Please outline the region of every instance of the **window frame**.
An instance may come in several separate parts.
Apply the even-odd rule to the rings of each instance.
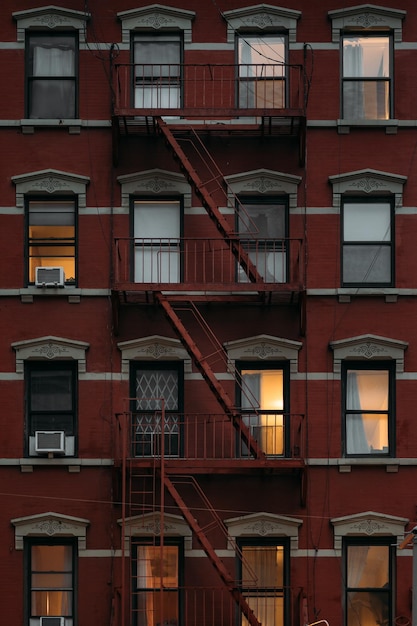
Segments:
[[[365,124],[371,121],[385,122],[394,119],[394,39],[392,31],[388,29],[382,30],[375,30],[369,29],[365,30],[343,29],[340,36],[340,74],[341,78],[340,85],[340,98],[341,120],[357,120]],[[370,38],[385,37],[389,39],[389,74],[388,78],[369,77],[365,76],[356,78],[352,77],[345,77],[344,66],[345,59],[344,50],[344,43],[345,39],[350,37],[363,38]],[[347,115],[345,111],[344,90],[344,86],[346,82],[359,83],[371,82],[384,83],[388,83],[388,88],[389,92],[388,99],[388,117],[355,117],[351,115]]]
[[[345,626],[349,626],[348,613],[349,608],[348,599],[349,594],[356,590],[356,593],[388,593],[389,618],[384,624],[392,624],[392,619],[395,614],[395,552],[394,548],[393,537],[377,537],[370,540],[369,537],[344,537],[342,541],[343,551],[343,565],[344,569],[343,586],[343,594],[344,622]],[[355,546],[371,547],[376,546],[385,546],[388,550],[388,574],[389,578],[387,588],[363,587],[349,587],[348,582],[348,549]]]
[[[32,583],[31,579],[32,575],[32,546],[70,546],[72,549],[72,595],[71,616],[65,616],[66,622],[75,626],[77,622],[76,612],[78,591],[78,548],[76,539],[68,538],[63,538],[55,539],[41,536],[35,537],[30,537],[24,538],[24,566],[25,570],[24,585],[24,606],[25,624],[30,625],[32,620],[40,620],[41,615],[32,617]]]
[[[363,361],[349,360],[342,361],[342,373],[341,377],[342,383],[342,449],[344,458],[390,458],[395,456],[396,441],[395,414],[395,362],[383,360]],[[347,406],[347,372],[351,370],[376,371],[375,370],[388,372],[388,404],[387,411],[366,410],[366,414],[379,415],[387,414],[388,450],[385,452],[353,453],[348,453],[347,448],[347,415],[356,413],[352,409],[348,411]],[[364,411],[358,409],[357,413],[363,413]]]
[[[67,432],[66,428],[58,427],[51,428],[51,431],[58,430],[63,430],[65,433],[65,438],[69,437],[73,437],[74,443],[74,454],[65,454],[65,456],[77,456],[78,440],[78,363],[75,361],[69,361],[61,360],[50,363],[51,362],[29,360],[24,363],[25,393],[25,455],[30,457],[29,439],[34,436],[33,417],[39,412],[32,410],[31,404],[31,374],[34,372],[48,372],[53,373],[60,370],[67,370],[71,373],[72,395],[72,411],[49,411],[51,415],[59,414],[63,416],[72,414],[72,433]],[[48,413],[48,411],[42,411],[42,414]]]
[[[36,120],[59,120],[78,119],[79,111],[79,43],[80,39],[78,30],[74,29],[64,30],[37,30],[27,29],[25,35],[25,115],[27,119]],[[71,37],[74,41],[74,75],[70,77],[58,76],[46,76],[35,77],[31,61],[31,47],[30,40],[37,37],[45,37],[58,39],[64,37]],[[34,117],[31,115],[33,103],[31,100],[31,84],[37,80],[45,80],[45,78],[58,82],[63,80],[67,82],[71,80],[74,84],[74,92],[73,115],[69,117],[60,116],[52,117]]]
[[[340,222],[341,220],[340,237],[341,237],[340,250],[341,283],[343,287],[353,287],[374,288],[393,287],[395,283],[395,200],[393,196],[380,196],[374,195],[369,197],[357,196],[342,196],[341,211]],[[349,204],[380,204],[385,203],[390,205],[390,239],[388,242],[380,241],[367,241],[353,240],[351,241],[345,240],[344,232],[345,222],[345,207]],[[385,247],[390,249],[390,268],[391,280],[380,282],[362,281],[360,282],[346,281],[344,277],[345,269],[344,256],[345,246],[353,246],[362,247],[371,246],[380,248]]]
[[[61,202],[70,202],[73,204],[74,220],[74,261],[75,281],[65,279],[65,287],[78,287],[78,226],[79,204],[77,195],[62,195],[46,196],[42,195],[38,196],[30,194],[24,196],[25,224],[24,252],[25,266],[25,286],[34,286],[34,282],[30,281],[30,259],[32,258],[30,254],[31,244],[31,239],[29,235],[30,221],[30,205],[33,201],[52,205]],[[54,243],[49,247],[54,248],[63,244]],[[43,267],[55,267],[52,264]]]

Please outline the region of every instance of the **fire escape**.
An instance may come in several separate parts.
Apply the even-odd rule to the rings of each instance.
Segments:
[[[181,68],[181,98],[177,98],[177,84],[153,82],[153,107],[136,99],[132,91],[133,77],[142,76],[140,67],[122,63],[114,68],[113,158],[116,165],[121,143],[151,136],[165,145],[213,224],[217,234],[211,238],[183,238],[177,243],[181,259],[181,270],[133,272],[134,254],[147,246],[165,246],[161,253],[167,253],[167,241],[148,242],[132,238],[116,238],[112,296],[116,333],[123,308],[152,305],[160,308],[220,407],[220,415],[177,416],[174,427],[162,404],[155,410],[153,432],[155,443],[151,454],[141,454],[131,400],[128,409],[118,415],[118,434],[116,461],[122,475],[122,524],[124,529],[129,519],[153,508],[161,513],[161,557],[164,546],[163,523],[165,496],[174,503],[214,568],[233,609],[221,624],[236,624],[236,606],[242,615],[242,623],[260,626],[260,620],[213,547],[209,534],[213,526],[226,534],[225,527],[199,485],[198,475],[267,472],[296,475],[299,480],[301,501],[305,494],[305,440],[304,415],[285,415],[286,445],[279,455],[270,455],[263,450],[258,438],[215,375],[212,362],[222,360],[226,371],[234,372],[225,350],[204,318],[201,306],[208,303],[232,303],[298,305],[301,319],[303,302],[303,241],[294,239],[260,241],[252,248],[237,232],[236,222],[228,219],[219,207],[226,207],[244,216],[244,209],[232,192],[207,147],[207,138],[226,136],[262,137],[269,141],[289,140],[297,146],[298,165],[304,164],[305,126],[303,70],[300,66],[285,66],[286,85],[282,90],[283,67],[278,68],[276,79],[257,81],[257,96],[250,106],[239,104],[236,65],[186,65]],[[126,614],[132,608],[125,603],[130,591],[132,567],[124,572],[116,626],[131,624]],[[263,263],[267,250],[286,257],[279,270],[267,279]],[[211,516],[212,522],[204,526],[186,502],[190,492]],[[188,626],[205,623],[199,610],[198,618],[191,616],[191,601],[187,601],[182,622]],[[192,332],[197,328],[213,348],[209,355],[204,354]],[[250,218],[246,214],[247,226],[251,231]],[[262,75],[262,68],[257,68],[256,75]]]

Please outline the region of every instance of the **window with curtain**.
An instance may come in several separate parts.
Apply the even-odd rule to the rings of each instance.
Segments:
[[[181,417],[183,386],[183,365],[174,363],[159,363],[158,365],[138,363],[132,366],[131,388],[132,392],[133,438],[134,455],[139,457],[146,456],[160,456],[162,453],[167,456],[177,456],[180,452]],[[162,431],[164,433],[163,450],[161,435]]]
[[[342,281],[344,286],[392,286],[394,281],[394,208],[392,199],[372,199],[366,202],[362,199],[349,198],[344,200],[342,210]]]
[[[134,626],[160,626],[164,624],[171,626],[179,626],[180,622],[180,560],[182,553],[182,544],[169,539],[165,541],[162,547],[157,543],[138,540],[134,544],[132,564],[133,586],[133,620]]]
[[[356,541],[346,542],[344,547],[345,555],[345,626],[389,626],[392,622],[392,606],[393,598],[392,579],[393,553],[392,540],[370,542],[366,541],[362,542]]]
[[[239,564],[242,594],[253,611],[258,621],[264,626],[284,626],[285,621],[288,584],[287,579],[287,548],[286,543],[269,541],[261,544],[245,542],[240,545],[241,553]],[[242,614],[240,622],[242,626],[248,626],[248,621]]]
[[[74,577],[74,553],[75,549],[73,543],[38,541],[28,543],[29,573],[29,614],[31,618],[60,616],[70,619],[74,617],[74,596],[75,592]]]
[[[181,107],[182,46],[182,39],[180,33],[151,34],[143,33],[135,33],[133,41],[134,85],[134,107],[140,109],[154,108],[173,109]]]
[[[344,393],[344,446],[346,455],[388,455],[393,453],[393,368],[383,364],[372,364],[366,367],[360,364],[346,364],[343,371]]]
[[[76,117],[77,111],[78,38],[76,33],[34,33],[28,35],[26,48],[27,52],[27,117],[34,119],[72,119]]]
[[[287,409],[286,395],[285,391],[287,383],[287,368],[277,366],[268,368],[254,364],[247,363],[239,365],[240,377],[240,383],[238,389],[243,420],[248,427],[252,436],[267,455],[272,456],[285,455],[286,444],[285,429],[285,413]],[[248,454],[247,449],[244,443],[239,442],[241,454]]]
[[[345,34],[342,39],[343,76],[342,81],[342,118],[347,119],[355,119],[384,120],[392,117],[392,44],[390,35],[378,34],[355,35]]]
[[[65,284],[76,285],[76,204],[74,200],[59,199],[55,200],[34,200],[29,199],[26,204],[27,222],[27,266],[28,283],[33,284],[35,280],[35,273],[36,267],[60,267],[64,268]]]
[[[243,109],[260,108],[270,108],[274,109],[285,108],[286,104],[286,86],[287,70],[286,65],[287,51],[286,36],[269,34],[265,33],[261,35],[240,33],[237,37],[238,79],[238,90],[239,107]]]
[[[178,283],[181,279],[181,241],[182,219],[182,206],[180,200],[135,200],[133,204],[134,269],[134,282],[141,283]]]
[[[237,226],[241,243],[244,249],[248,254],[250,259],[265,282],[280,283],[287,282],[288,278],[287,272],[288,260],[288,206],[286,201],[281,198],[257,199],[244,197],[239,199],[237,207]],[[239,265],[238,270],[238,282],[248,282],[248,277]]]

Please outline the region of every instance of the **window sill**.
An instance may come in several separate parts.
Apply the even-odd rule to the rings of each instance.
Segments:
[[[352,120],[348,119],[338,119],[337,124],[338,134],[349,134],[352,127],[353,128],[384,128],[387,135],[388,134],[396,134],[398,129],[399,123],[398,119],[380,120],[360,120],[356,119]]]
[[[0,297],[20,297],[22,303],[33,303],[36,295],[36,297],[67,297],[69,303],[79,303],[82,296],[83,297],[108,297],[111,291],[107,288],[102,289],[98,288],[84,289],[72,287],[56,288],[39,288],[32,286],[27,288],[5,289],[0,289]]]
[[[385,298],[385,302],[390,303],[394,303],[398,301],[399,290],[394,288],[386,287],[351,287],[349,288],[341,288],[337,290],[338,300],[342,303],[349,303],[352,296],[369,297],[381,296]]]
[[[0,461],[0,466],[20,467],[21,473],[31,473],[37,467],[43,467],[47,466],[67,468],[69,473],[77,473],[81,471],[81,468],[90,467],[112,467],[114,463],[113,459],[99,458],[55,457],[50,459],[46,457],[28,457],[26,458],[2,458]]]
[[[82,120],[80,119],[21,119],[20,124],[23,134],[33,134],[36,129],[47,127],[48,128],[64,128],[68,129],[69,134],[79,134],[81,130]]]

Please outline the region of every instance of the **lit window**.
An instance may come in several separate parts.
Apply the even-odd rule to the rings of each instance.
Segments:
[[[366,368],[362,365],[346,364],[344,368],[344,411],[345,433],[345,450],[347,455],[388,455],[393,449],[392,402],[393,369],[383,364],[377,368],[376,364]]]
[[[342,118],[347,119],[356,119],[383,120],[391,118],[392,85],[391,52],[391,37],[386,35],[344,35],[343,40],[343,72],[342,95],[343,111]]]
[[[36,278],[36,267],[63,267],[66,284],[75,284],[76,280],[76,208],[74,200],[28,200],[27,205],[27,221],[28,225],[27,235],[28,283],[34,283]]]
[[[260,108],[285,108],[286,98],[286,36],[270,35],[239,34],[237,38],[239,71],[238,80],[238,89],[239,107],[243,109]]]
[[[346,573],[345,577],[346,583],[345,591],[346,595],[345,605],[346,609],[346,626],[387,626],[392,623],[392,603],[393,599],[392,582],[392,537],[391,541],[370,543],[366,541],[362,542],[346,542],[345,548]]]
[[[344,286],[366,285],[371,286],[389,286],[393,285],[394,269],[394,254],[393,203],[389,200],[374,200],[367,202],[359,200],[348,200],[343,203],[342,234],[343,253],[342,251],[343,281]]]
[[[26,49],[27,57],[27,117],[35,119],[72,119],[76,117],[78,48],[78,36],[74,33],[28,33]]]

